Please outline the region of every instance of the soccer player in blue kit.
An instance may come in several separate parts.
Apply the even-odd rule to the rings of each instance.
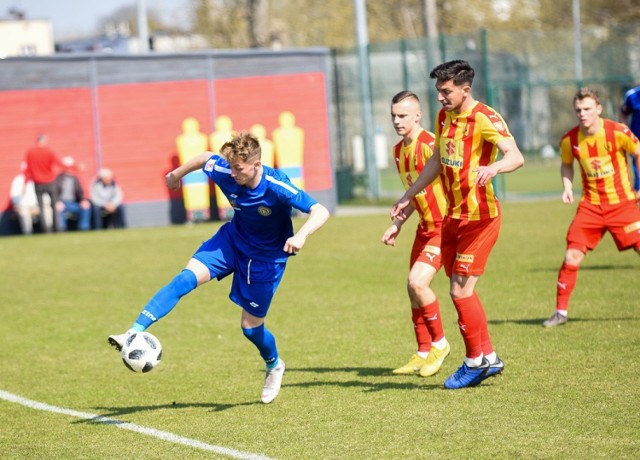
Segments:
[[[622,104],[620,110],[619,121],[628,125],[631,131],[638,137],[640,137],[640,85],[628,90],[624,95]],[[634,173],[633,187],[636,193],[636,199],[640,201],[640,174],[638,165],[635,161],[631,161],[631,163]]]
[[[108,343],[120,351],[128,335],[138,331],[143,331],[170,312],[184,295],[214,278],[219,280],[233,273],[230,299],[242,308],[241,327],[245,337],[255,345],[266,364],[266,376],[261,398],[263,403],[271,403],[279,393],[286,365],[279,356],[274,336],[264,324],[272,299],[283,276],[288,257],[297,253],[304,245],[308,236],[324,225],[330,215],[328,210],[305,192],[294,186],[286,175],[261,163],[261,152],[258,140],[248,133],[239,133],[236,137],[224,144],[218,153],[205,152],[192,158],[165,176],[168,189],[179,189],[183,176],[201,168],[221,189],[235,210],[232,220],[222,225],[214,235],[200,246],[182,271],[170,283],[159,290],[146,305],[131,328],[123,334],[109,336]],[[308,218],[294,235],[291,217],[292,208],[308,214]]]

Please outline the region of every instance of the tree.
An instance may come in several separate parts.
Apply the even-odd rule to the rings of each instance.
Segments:
[[[268,41],[271,35],[269,30],[268,17],[268,0],[249,0],[248,13],[248,30],[250,37],[251,48],[257,48],[264,47],[269,45]]]
[[[193,32],[204,36],[211,46],[220,48],[267,47],[277,41],[288,47],[325,46],[335,48],[349,48],[355,46],[353,2],[347,0],[216,0],[192,0]],[[450,35],[474,33],[481,29],[500,31],[571,29],[571,0],[371,0],[366,3],[370,43],[381,43],[403,39],[428,36],[432,33]],[[598,25],[607,28],[631,21],[640,21],[640,10],[637,6],[638,0],[581,0],[581,24],[586,25]]]
[[[122,7],[116,10],[111,14],[100,19],[98,23],[98,28],[100,32],[108,35],[113,34],[137,36],[138,32],[137,11],[136,5]],[[159,15],[153,9],[149,9],[147,16],[149,33],[151,34],[155,31],[160,30],[171,30],[170,26],[162,22]]]

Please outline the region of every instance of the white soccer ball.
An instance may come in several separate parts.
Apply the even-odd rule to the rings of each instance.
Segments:
[[[128,336],[121,351],[122,359],[127,368],[134,372],[145,373],[150,371],[156,367],[160,362],[162,357],[162,347],[160,341],[152,334],[148,332],[135,332]]]

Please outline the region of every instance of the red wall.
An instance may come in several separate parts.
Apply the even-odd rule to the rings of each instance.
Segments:
[[[98,115],[100,149],[98,153],[94,124],[91,89],[87,88],[33,90],[0,92],[0,187],[8,193],[10,182],[16,173],[26,150],[33,144],[38,133],[48,133],[51,147],[61,156],[72,155],[79,166],[84,184],[88,185],[95,175],[100,155],[102,165],[112,169],[123,188],[127,202],[157,201],[167,199],[169,195],[164,186],[164,174],[175,166],[176,156],[175,139],[182,131],[182,122],[187,116],[199,120],[201,131],[210,135],[216,115],[225,115],[233,119],[233,130],[248,130],[253,123],[265,125],[268,135],[278,126],[278,116],[283,110],[295,114],[296,124],[305,131],[305,188],[310,191],[331,189],[332,181],[325,79],[323,73],[304,73],[299,74],[216,80],[210,93],[209,83],[203,80],[99,86],[96,95],[96,107]],[[210,109],[211,93],[213,98],[213,114]]]

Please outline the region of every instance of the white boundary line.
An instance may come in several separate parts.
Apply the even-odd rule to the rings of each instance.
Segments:
[[[246,460],[270,460],[269,457],[253,453],[240,451],[210,444],[184,437],[168,432],[133,424],[115,419],[105,417],[95,414],[77,411],[70,409],[58,407],[35,401],[24,398],[2,390],[0,390],[0,399],[19,404],[33,409],[66,415],[78,418],[89,420],[96,423],[101,423],[115,426],[119,428],[140,433],[170,442],[187,446],[228,456],[234,458]]]

